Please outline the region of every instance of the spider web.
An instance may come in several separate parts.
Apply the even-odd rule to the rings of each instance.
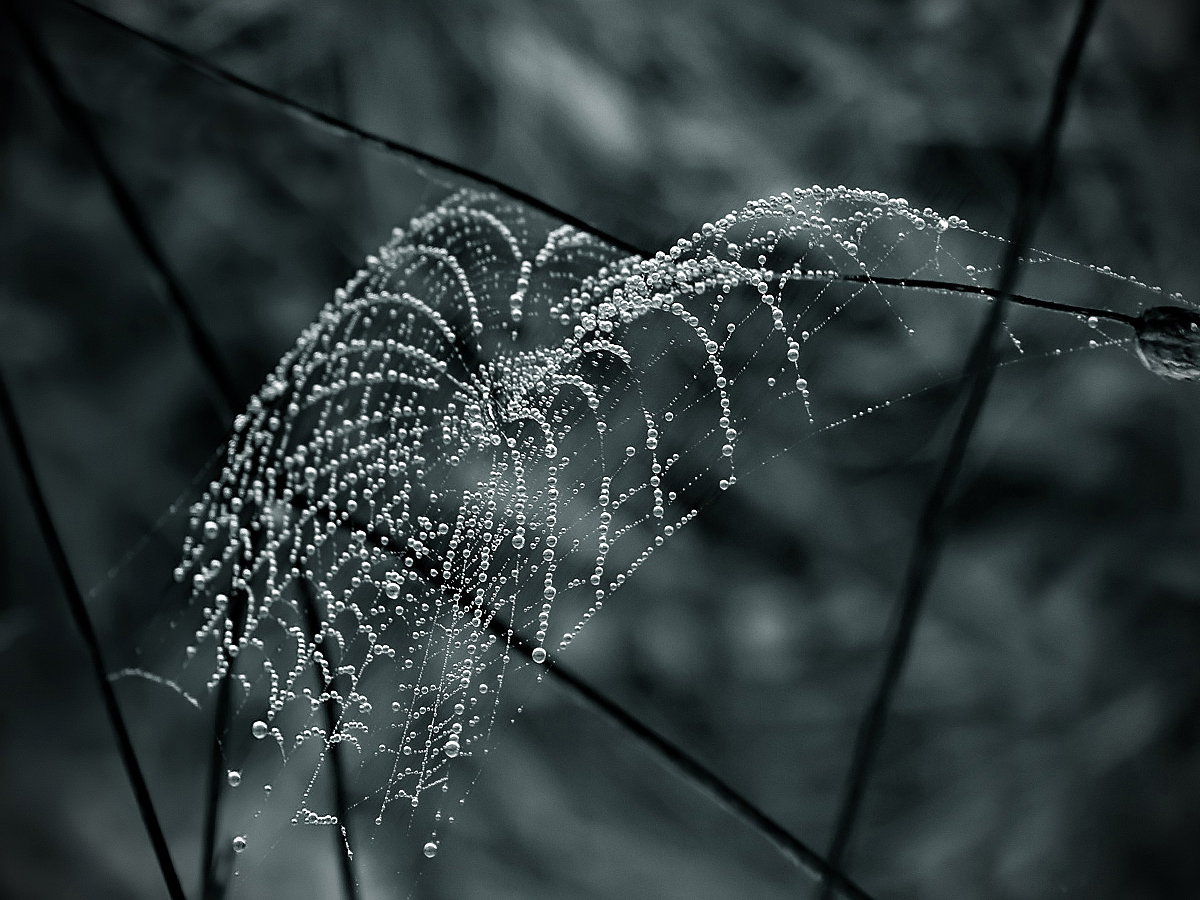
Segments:
[[[805,440],[867,418],[908,415],[916,405],[948,392],[985,302],[927,284],[986,285],[1002,240],[876,192],[815,187],[751,202],[650,258],[626,255],[594,237],[512,200],[476,188],[458,191],[399,230],[328,303],[250,402],[187,516],[190,533],[174,576],[187,596],[148,629],[139,665],[124,669],[205,708],[230,678],[235,706],[222,747],[229,770],[236,873],[306,825],[337,829],[348,855],[369,844],[435,856],[443,830],[468,795],[499,724],[513,713],[501,700],[513,680],[533,681],[549,654],[561,652],[652,555],[719,495]],[[1105,347],[1155,356],[1128,326],[1145,306],[1163,301],[1159,288],[1042,253],[1030,254],[1025,281],[1049,295],[1081,294],[1113,315],[1107,318],[1017,306],[1008,329],[1002,364]],[[328,789],[335,752],[345,761],[352,823],[340,820]],[[511,629],[534,640],[533,666],[512,651]]]

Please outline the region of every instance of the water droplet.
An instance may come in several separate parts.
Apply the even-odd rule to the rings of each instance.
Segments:
[[[423,852],[427,858],[431,858],[435,857],[438,851],[438,843],[430,841],[424,845]]]
[[[547,657],[547,653],[545,649],[541,647],[535,647],[531,653],[531,658],[534,663],[539,664],[544,663]]]
[[[247,838],[243,835],[238,835],[232,839],[232,847],[235,853],[241,853],[246,849],[247,843]]]
[[[234,770],[229,770],[227,773],[227,780],[229,785],[235,788],[239,786],[242,780],[242,777],[240,771]]]
[[[214,521],[209,520],[204,524],[204,536],[206,540],[213,540],[217,537],[219,530],[218,524]]]
[[[1200,313],[1184,308],[1163,306],[1145,310],[1134,323],[1137,339],[1136,350],[1143,364],[1156,375],[1173,380],[1200,381]]]
[[[257,719],[252,725],[251,729],[253,737],[257,739],[261,739],[265,738],[269,730],[266,722]]]
[[[458,756],[460,751],[460,744],[456,741],[451,740],[447,743],[444,748],[445,755],[450,758],[454,758]]]

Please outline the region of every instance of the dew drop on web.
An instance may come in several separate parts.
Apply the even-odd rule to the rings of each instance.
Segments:
[[[246,849],[247,843],[247,838],[243,835],[238,835],[232,839],[232,847],[235,853],[241,853]]]
[[[229,770],[227,773],[227,781],[230,786],[236,788],[241,784],[242,778],[240,771],[234,770]]]
[[[906,307],[883,276],[915,277],[931,263],[953,263],[941,232],[966,225],[870,192],[815,189],[749,203],[653,258],[628,258],[564,225],[537,247],[535,221],[506,200],[463,191],[412,222],[329,303],[239,418],[223,471],[191,510],[191,535],[175,577],[191,584],[195,610],[205,615],[187,659],[214,660],[210,687],[232,674],[266,691],[250,734],[277,742],[286,757],[307,741],[326,745],[367,735],[378,747],[360,776],[379,826],[430,790],[446,791],[466,757],[482,758],[509,654],[496,653],[491,614],[501,614],[530,641],[529,660],[545,666],[550,616],[575,620],[563,647],[650,555],[692,520],[710,485],[728,491],[758,451],[751,416],[774,415],[767,404],[790,403],[785,421],[814,434],[890,405],[897,393],[872,398],[871,406],[824,395],[823,358],[859,310],[887,322],[908,354]],[[1158,306],[1134,320],[1137,354],[1152,372],[1176,380],[1200,380],[1200,315],[1188,309]],[[450,258],[466,273],[482,273],[476,292],[423,279]],[[224,589],[232,577],[250,595],[236,624]],[[674,358],[676,348],[694,371],[676,373],[699,390],[682,391],[670,366],[645,364]],[[331,687],[324,702],[290,684],[315,677]],[[510,297],[519,297],[525,338],[513,333]],[[299,776],[281,782],[273,802],[286,803]],[[323,720],[329,701],[341,707],[333,734]],[[430,839],[422,851],[432,859],[439,845]],[[539,337],[541,318],[555,327]],[[854,280],[838,283],[847,264]]]

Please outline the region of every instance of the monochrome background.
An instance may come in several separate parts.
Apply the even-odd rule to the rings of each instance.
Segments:
[[[651,251],[756,197],[813,183],[879,189],[1002,235],[1015,202],[1019,161],[1038,132],[1076,4],[1027,0],[867,0],[857,3],[695,0],[385,2],[381,0],[92,0],[99,8],[288,96],[508,183]],[[1200,387],[1154,380],[1124,347],[1013,366],[998,382],[967,467],[953,536],[925,611],[854,845],[849,871],[879,898],[1191,898],[1200,869]],[[856,726],[877,674],[916,517],[947,437],[946,413],[921,408],[905,437],[869,426],[839,428],[712,506],[591,624],[567,659],[604,691],[702,758],[811,845],[826,848]],[[88,156],[59,119],[4,16],[0,16],[0,355],[77,577],[108,640],[120,642],[121,598],[106,574],[143,540],[221,444],[226,430],[209,401],[205,379]],[[309,126],[202,77],[57,0],[26,5],[247,398],[318,308],[395,227],[441,195],[419,167]],[[548,682],[531,694],[524,714],[499,733],[482,778],[437,858],[414,877],[364,884],[364,897],[777,897],[805,895],[811,882],[744,826]],[[163,889],[52,568],[6,445],[0,472],[0,895],[24,898],[162,897]],[[1085,57],[1037,247],[1200,299],[1200,11],[1188,0],[1113,0],[1104,7]],[[194,885],[205,746],[139,720],[132,723],[184,878]],[[338,897],[333,855],[279,882],[279,897]],[[135,567],[147,592],[170,573]],[[1063,282],[1059,299],[1103,305]]]

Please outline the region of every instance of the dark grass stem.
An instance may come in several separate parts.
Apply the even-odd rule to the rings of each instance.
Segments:
[[[654,252],[602,230],[565,211],[499,180],[403,143],[367,130],[241,77],[171,42],[139,29],[76,0],[60,0],[105,24],[154,47],[175,61],[211,80],[242,92],[246,92],[302,121],[343,137],[361,142],[381,150],[429,165],[494,189],[607,242],[623,252],[644,257],[652,257]],[[871,283],[902,288],[938,290],[994,297],[998,295],[997,289],[976,285],[911,278],[893,278],[844,274],[832,276],[829,280],[856,283]],[[1010,293],[1007,299],[1017,304],[1110,320],[1132,325],[1135,318],[1123,314],[1100,309],[1063,304]]]
[[[1022,254],[1030,244],[1046,200],[1070,92],[1078,74],[1082,52],[1099,7],[1099,0],[1083,0],[1068,44],[1057,70],[1050,107],[1040,136],[1026,168],[1001,267],[995,299],[976,338],[964,370],[965,401],[947,453],[922,512],[904,581],[892,638],[880,679],[858,732],[828,858],[831,867],[841,870],[883,734],[890,706],[905,666],[921,607],[946,539],[950,517],[952,492],[963,465],[969,442],[985,403],[994,374],[997,355],[996,343],[1004,322],[1006,308],[1019,275]],[[819,894],[825,900],[831,896],[833,885],[826,879]]]
[[[830,280],[836,281],[966,294],[986,297],[994,299],[1004,296],[1005,301],[1024,306],[1054,311],[1086,318],[1091,317],[1115,322],[1136,328],[1138,317],[1114,311],[1064,303],[1010,293],[1003,294],[1000,288],[929,279],[883,277],[885,276],[843,274],[834,276]]]
[[[333,777],[334,808],[340,827],[336,842],[344,897],[348,900],[358,900],[358,893],[350,847],[349,795],[346,786],[347,782],[346,761],[341,742],[332,740],[339,722],[339,712],[336,702],[328,696],[323,703],[329,754]],[[299,583],[300,605],[309,641],[315,644],[317,636],[321,634],[321,623],[312,586],[308,579],[300,578]],[[326,693],[327,685],[319,685],[320,693]]]
[[[149,265],[156,272],[175,312],[184,326],[192,350],[214,388],[212,399],[220,416],[227,424],[233,419],[233,411],[241,406],[231,379],[212,340],[162,252],[136,202],[105,151],[85,110],[69,92],[62,76],[36,32],[12,0],[3,0],[33,66],[72,135],[84,146],[100,174],[122,218]],[[217,836],[225,774],[223,742],[232,712],[231,694],[233,663],[217,689],[207,785],[201,863],[201,897],[205,900],[218,900],[226,891],[218,876]],[[333,746],[335,792],[340,813],[344,812],[346,796],[340,747]],[[234,591],[230,610],[237,643],[245,618],[245,597],[242,591]],[[343,884],[347,900],[357,900],[357,891],[342,840],[337,843],[342,862]]]
[[[121,760],[133,791],[140,815],[154,852],[171,900],[186,900],[180,881],[171,859],[170,852],[112,686],[99,641],[38,479],[29,448],[24,436],[6,381],[0,371],[0,414],[12,446],[19,470],[74,622],[84,642],[95,683],[100,691],[107,717],[115,735]]]
[[[402,542],[391,538],[385,541],[373,530],[350,519],[343,519],[326,510],[319,510],[314,517],[350,534],[361,536],[364,542],[396,559],[405,568],[416,572],[427,584],[439,586],[457,606],[479,612],[489,630],[535,666],[544,669],[551,679],[563,686],[586,706],[600,713],[616,726],[632,736],[668,769],[728,810],[764,837],[790,861],[832,885],[845,896],[859,900],[872,900],[871,896],[851,879],[696,758],[599,691],[550,653],[540,665],[533,660],[533,651],[538,645],[519,633],[495,611],[449,589],[441,583],[437,561],[414,553]],[[299,512],[308,510],[303,497],[295,497],[290,504]],[[305,581],[305,591],[311,589]]]
[[[866,891],[807,844],[799,839],[700,761],[603,694],[566,666],[554,654],[548,654],[543,665],[551,678],[565,687],[587,706],[601,713],[620,729],[631,735],[655,754],[666,768],[683,778],[763,836],[792,862],[836,888],[845,896],[859,900],[871,900]],[[534,664],[532,654],[537,645],[518,633],[495,613],[490,611],[489,629]]]
[[[832,849],[828,861],[794,837],[699,762],[594,689],[553,658],[545,670],[589,704],[651,748],[672,768],[740,816],[797,862],[812,868],[824,881],[826,895],[835,887],[860,900],[868,896],[839,870],[894,690],[904,663],[918,611],[943,538],[948,499],[990,384],[995,361],[995,343],[1009,302],[1081,316],[1091,316],[1134,326],[1136,318],[1116,312],[1043,300],[1013,294],[1021,254],[1026,249],[1043,202],[1070,84],[1076,71],[1083,42],[1099,2],[1087,0],[1060,70],[1050,117],[1033,160],[1013,224],[998,288],[921,279],[839,275],[830,280],[980,295],[995,299],[966,366],[967,398],[950,449],[924,511],[905,584],[896,631],[880,685],[860,733]],[[140,30],[75,0],[65,0],[69,5],[155,47],[205,77],[253,95],[309,124],[479,183],[596,236],[625,252],[645,257],[652,254],[510,185],[349,123],[235,75],[174,44]],[[238,406],[214,347],[173,277],[131,197],[111,166],[84,112],[66,92],[51,61],[28,28],[23,36],[40,73],[66,118],[93,155],[132,233],[162,280],[189,333],[193,348],[218,386],[229,411]],[[490,627],[527,658],[534,646],[493,614]],[[331,746],[338,808],[345,806],[345,788],[336,744]],[[341,853],[347,896],[353,898],[354,883],[348,855]],[[316,617],[310,599],[303,602],[305,617]],[[337,710],[325,711],[333,726]],[[309,618],[309,631],[318,624]]]
[[[591,706],[655,751],[667,766],[745,820],[797,864],[805,866],[856,900],[871,900],[870,896],[840,872],[835,871],[817,852],[790,833],[704,765],[586,683],[555,659],[550,659],[546,671]],[[72,0],[67,2],[159,47],[204,74],[256,94],[339,133],[349,135],[491,185],[518,200],[571,223],[628,252],[642,254],[639,249],[527,195],[485,177],[351,126],[231,75],[178,48],[136,30]],[[140,246],[169,289],[175,308],[187,323],[199,323],[190,304],[150,234],[132,199],[104,154],[82,109],[69,97],[45,51],[30,32],[31,42],[43,63],[38,67],[59,104],[75,120],[80,138],[94,148],[97,163]],[[216,705],[203,840],[203,899],[212,900],[223,892],[217,878],[216,839],[224,772],[223,739],[231,712],[231,678],[227,675],[219,686]],[[335,743],[330,748],[334,779],[335,801],[343,828],[348,828],[348,797],[340,747]],[[193,350],[215,384],[228,384],[218,353],[202,351],[203,342],[193,341]],[[493,615],[491,628],[530,660],[533,645]],[[347,900],[357,900],[357,891],[350,855],[339,845],[343,886]],[[319,626],[309,584],[305,583],[301,603],[309,632],[315,635]],[[337,711],[327,703],[325,713],[331,732],[336,723]],[[245,618],[232,610],[236,630]],[[227,399],[232,409],[232,391]]]
[[[107,153],[85,108],[75,99],[34,26],[21,8],[21,0],[2,0],[36,74],[48,93],[66,128],[83,147],[99,173],[127,229],[158,278],[169,305],[182,323],[189,344],[211,382],[213,401],[224,423],[228,425],[242,402],[222,363],[214,341],[196,313],[168,263],[137,203]]]
[[[214,710],[201,856],[201,900],[220,900],[227,886],[219,879],[217,865],[219,859],[216,848],[221,802],[222,788],[226,780],[224,741],[227,734],[232,713],[232,687],[236,658],[229,657],[228,668],[217,689]],[[232,643],[235,647],[240,643],[247,613],[248,596],[245,590],[231,590],[228,616],[233,624]]]
[[[514,199],[598,237],[627,253],[642,255],[643,251],[631,244],[508,184],[400,142],[374,133],[240,77],[181,47],[136,28],[76,0],[62,0],[67,4],[155,47],[177,61],[212,80],[254,95],[306,123],[313,124],[333,133],[411,159],[487,186]]]

